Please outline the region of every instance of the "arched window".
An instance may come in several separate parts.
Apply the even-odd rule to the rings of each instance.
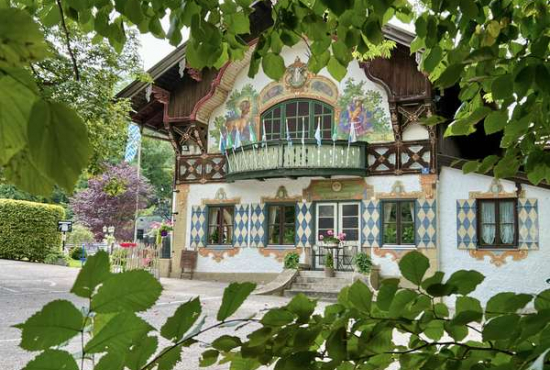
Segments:
[[[307,139],[313,139],[319,121],[320,123],[321,137],[326,140],[331,138],[334,119],[333,108],[329,105],[320,101],[311,99],[292,99],[280,103],[270,108],[261,114],[261,118],[262,132],[265,129],[267,140],[286,139],[286,133],[287,121],[291,139],[301,139],[303,135]]]

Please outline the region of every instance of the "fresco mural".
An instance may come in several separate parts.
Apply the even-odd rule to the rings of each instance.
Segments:
[[[213,120],[214,126],[209,130],[210,137],[215,139],[211,144],[209,150],[212,152],[219,151],[218,147],[220,140],[220,132],[225,141],[226,135],[231,135],[231,140],[234,144],[240,141],[241,145],[245,145],[250,143],[252,138],[251,134],[252,130],[256,130],[257,126],[255,120],[258,115],[258,94],[251,84],[247,84],[240,90],[236,90],[231,94],[226,103],[226,111],[225,116],[218,116]],[[252,134],[257,136],[257,131]]]
[[[394,141],[390,118],[388,112],[384,109],[382,96],[380,92],[372,90],[365,90],[365,81],[356,83],[353,78],[349,78],[345,83],[344,90],[338,101],[338,105],[340,109],[340,114],[338,122],[338,139],[348,139],[351,126],[353,123],[359,141],[375,142]]]

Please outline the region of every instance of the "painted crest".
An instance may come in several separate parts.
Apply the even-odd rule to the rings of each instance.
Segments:
[[[301,61],[299,57],[296,57],[294,63],[289,66],[286,71],[284,79],[286,84],[288,88],[299,89],[303,87],[307,81],[309,76],[309,71],[308,73],[307,65]]]

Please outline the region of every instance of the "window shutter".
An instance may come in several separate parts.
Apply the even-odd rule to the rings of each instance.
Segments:
[[[416,239],[417,248],[436,248],[437,239],[436,210],[436,203],[435,199],[416,199],[416,215],[415,219]]]
[[[477,228],[476,203],[476,199],[465,199],[463,200],[457,200],[457,245],[458,249],[476,249],[477,243],[476,226]]]
[[[380,229],[381,231],[380,221],[381,223],[380,214],[380,204],[379,200],[362,200],[362,247],[375,248],[381,246],[381,236]]]
[[[249,214],[249,205],[235,204],[234,215],[233,240],[233,247],[244,247],[248,246],[248,242]]]
[[[207,206],[202,205],[192,207],[191,217],[190,240],[190,247],[195,248],[202,247],[206,247],[207,229]]]
[[[265,227],[267,220],[266,209],[265,204],[250,204],[251,212],[250,221],[250,247],[265,247],[267,243],[267,232]]]
[[[313,233],[313,220],[312,203],[308,202],[304,203],[296,203],[296,228],[295,241],[296,247],[309,247],[313,246],[314,242]]]
[[[519,249],[538,249],[539,236],[538,215],[538,203],[537,199],[532,199],[518,198],[518,245]]]

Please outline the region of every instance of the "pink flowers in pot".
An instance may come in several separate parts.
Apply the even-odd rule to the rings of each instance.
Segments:
[[[346,239],[346,233],[341,232],[336,235],[333,230],[328,230],[326,233],[326,238],[324,235],[320,234],[318,240],[326,243],[333,244],[338,244]]]

